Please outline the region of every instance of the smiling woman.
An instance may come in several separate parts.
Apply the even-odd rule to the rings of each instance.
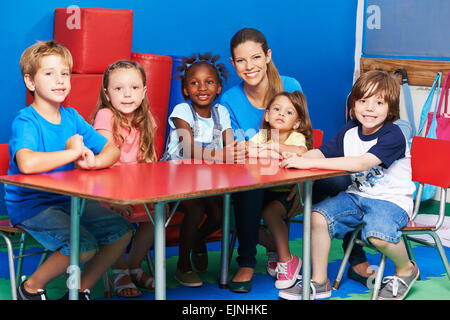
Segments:
[[[269,100],[277,93],[283,91],[292,92],[297,90],[302,91],[300,84],[296,79],[284,76],[280,76],[271,58],[272,54],[266,39],[262,33],[255,29],[249,28],[245,28],[238,31],[230,41],[231,61],[236,70],[237,74],[243,81],[225,92],[222,97],[221,102],[228,110],[230,114],[231,123],[235,136],[238,141],[250,139],[260,128],[266,105]]]
[[[298,81],[292,77],[280,76],[271,58],[272,54],[265,37],[260,31],[252,28],[245,28],[238,31],[230,41],[231,61],[236,70],[237,74],[243,81],[225,92],[222,97],[221,102],[229,111],[232,126],[236,140],[240,141],[252,138],[260,130],[267,102],[275,95],[282,91],[292,92],[302,90]],[[251,290],[251,281],[256,263],[256,246],[258,242],[258,235],[263,205],[264,189],[238,193],[233,196],[237,229],[237,235],[239,240],[238,259],[239,269],[230,284],[230,290],[237,292],[247,292]]]

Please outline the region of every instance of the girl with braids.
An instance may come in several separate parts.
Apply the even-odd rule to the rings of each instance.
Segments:
[[[146,90],[146,73],[140,64],[134,61],[122,60],[114,63],[108,67],[104,73],[102,86],[94,119],[94,128],[120,149],[120,157],[115,165],[143,162],[153,162],[157,160],[154,144],[156,126],[150,110]],[[136,286],[146,289],[154,289],[154,278],[144,272],[141,268],[142,261],[153,244],[153,225],[149,222],[141,222],[137,228],[128,257],[128,263],[124,252],[113,267],[114,280],[113,284],[116,295],[124,297],[136,297],[142,294]],[[111,205],[110,208],[122,216],[132,216],[147,215],[144,205],[130,206]]]
[[[176,105],[168,120],[170,131],[164,160],[197,159],[224,162],[237,162],[245,159],[245,149],[239,149],[234,141],[229,115],[226,108],[213,102],[222,90],[222,79],[227,77],[225,67],[220,63],[216,63],[220,57],[209,54],[199,54],[183,59],[179,71],[183,72],[181,78],[181,88],[183,96],[187,102]],[[208,260],[207,250],[205,241],[207,236],[218,230],[221,224],[222,208],[222,197],[205,198],[181,201],[180,208],[185,214],[180,230],[179,258],[175,278],[180,284],[190,287],[202,286],[202,282],[197,273],[206,271]],[[199,227],[205,212],[207,217],[203,224]]]

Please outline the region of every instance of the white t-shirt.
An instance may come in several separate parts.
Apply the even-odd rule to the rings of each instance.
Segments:
[[[374,155],[383,162],[367,171],[351,174],[352,183],[345,192],[358,194],[363,197],[389,201],[395,203],[404,210],[411,216],[413,209],[413,194],[416,189],[411,177],[411,162],[410,151],[406,140],[400,128],[395,124],[390,123],[386,124],[375,133],[371,135],[362,135],[361,126],[357,120],[351,120],[330,140],[323,144],[319,149],[326,157],[359,156],[369,152]]]
[[[191,129],[194,127],[194,118],[190,106],[186,103],[181,103],[176,105],[169,117],[168,122],[170,128],[169,141],[166,151],[168,154],[172,154],[179,144],[179,139],[173,119],[178,118],[184,120],[190,125]],[[209,118],[203,118],[197,114],[199,134],[194,138],[196,143],[211,143],[213,140],[213,136],[214,122],[212,116]],[[219,121],[222,127],[222,132],[231,128],[231,123],[229,114],[226,108],[219,104],[215,104],[218,107]],[[223,145],[222,134],[220,140],[221,145]]]

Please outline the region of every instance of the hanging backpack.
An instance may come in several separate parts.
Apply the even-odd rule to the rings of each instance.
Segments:
[[[437,124],[436,117],[436,113],[438,109],[438,104],[442,73],[438,72],[426,101],[425,102],[421,112],[419,128],[417,135],[422,136],[429,138],[436,139],[436,130]],[[436,192],[436,186],[425,184],[424,187],[421,199],[423,201],[433,198]],[[436,104],[432,112],[431,122],[428,126],[428,131],[427,129],[428,115],[430,111],[435,93],[436,91]],[[417,191],[418,183],[414,182],[416,186],[416,191],[413,196],[415,200]]]

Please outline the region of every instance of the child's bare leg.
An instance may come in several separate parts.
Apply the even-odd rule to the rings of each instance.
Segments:
[[[262,215],[265,223],[268,227],[272,235],[277,249],[278,257],[279,262],[289,262],[291,259],[291,255],[289,245],[289,239],[287,227],[285,222],[283,219],[286,215],[286,211],[283,205],[278,201],[271,201],[264,209]]]
[[[136,231],[132,245],[130,251],[128,255],[128,265],[130,269],[140,268],[143,260],[149,251],[153,244],[154,238],[154,228],[152,222],[144,222],[140,223]]]
[[[265,227],[261,225],[259,228],[258,235],[258,243],[263,246],[265,247],[267,252],[277,252],[275,241],[272,234]]]
[[[30,293],[37,293],[37,289],[45,289],[48,283],[57,277],[66,272],[70,262],[70,257],[61,253],[60,251],[56,251],[47,258],[44,262],[27,280],[24,284],[26,291]],[[95,251],[93,250],[88,252],[80,254],[79,259],[81,264],[91,259],[95,255]]]
[[[312,212],[312,217],[311,224],[312,222],[311,245],[312,273],[312,278],[316,283],[322,284],[326,282],[328,278],[327,275],[327,270],[329,254],[331,246],[331,239],[329,234],[328,225],[327,221],[323,215],[317,212]]]
[[[141,269],[143,260],[148,253],[153,244],[154,238],[154,225],[150,222],[144,222],[140,223],[136,231],[132,245],[130,251],[128,255],[128,264],[130,271],[130,275],[134,282],[139,286],[149,289],[153,288],[153,281],[152,277]]]
[[[410,276],[414,270],[414,266],[411,262],[409,258],[403,241],[399,241],[398,243],[393,243],[389,242],[373,237],[369,237],[368,240],[382,253],[391,259],[394,263],[396,268],[396,272],[397,276],[403,277]]]
[[[131,239],[132,233],[130,232],[111,244],[99,246],[99,250],[86,266],[81,276],[80,286],[80,290],[91,289],[102,275],[124,252],[127,246]]]

